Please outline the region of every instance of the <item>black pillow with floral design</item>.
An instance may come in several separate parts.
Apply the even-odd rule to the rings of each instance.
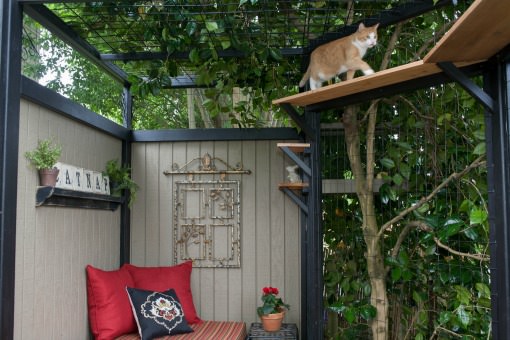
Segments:
[[[192,332],[193,331],[186,322],[181,304],[174,290],[171,289],[162,293],[126,287],[133,311],[134,316],[137,322],[139,333],[142,340],[149,340],[159,336],[172,335]]]

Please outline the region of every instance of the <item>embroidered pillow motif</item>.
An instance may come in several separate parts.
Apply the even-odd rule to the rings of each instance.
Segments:
[[[141,340],[149,340],[161,336],[188,333],[193,331],[189,326],[185,318],[182,306],[174,290],[171,289],[162,293],[126,287],[133,311],[133,314],[136,319]]]

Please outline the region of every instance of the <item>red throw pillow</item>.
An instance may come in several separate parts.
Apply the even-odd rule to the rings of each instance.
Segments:
[[[113,339],[121,335],[138,331],[136,322],[132,313],[132,309],[129,298],[126,292],[126,286],[134,287],[134,282],[128,270],[123,265],[119,270],[109,271],[104,271],[88,265],[86,268],[87,276],[87,297],[89,321],[92,332],[96,340],[108,340]]]
[[[163,292],[173,288],[182,305],[186,321],[190,324],[198,323],[202,321],[197,315],[193,300],[190,284],[191,273],[192,269],[192,261],[188,261],[178,265],[162,267],[139,267],[128,264],[124,265],[130,273],[134,281],[135,287],[139,289],[150,290],[159,292]]]

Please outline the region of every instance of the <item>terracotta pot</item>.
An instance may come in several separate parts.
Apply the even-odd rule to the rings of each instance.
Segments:
[[[277,313],[264,315],[260,316],[262,324],[264,330],[270,332],[274,332],[280,330],[284,316],[284,312],[279,312],[281,313]]]
[[[50,169],[40,169],[39,172],[40,185],[43,186],[53,186],[53,188],[56,184],[57,178],[59,173],[59,169],[55,167],[56,168]]]

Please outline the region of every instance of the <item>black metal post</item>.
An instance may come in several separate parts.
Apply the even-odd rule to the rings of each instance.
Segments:
[[[130,192],[126,190],[126,201],[121,205],[120,246],[120,265],[130,262],[130,210],[128,204]],[[125,86],[123,93],[123,125],[132,132],[132,95],[129,88]],[[131,150],[132,134],[130,133],[127,138],[122,141],[122,164],[127,164],[131,167]]]
[[[322,191],[320,157],[320,113],[305,111],[305,117],[314,134],[315,138],[312,141],[307,135],[307,140],[310,144],[310,164],[311,174],[309,180],[309,192],[307,197],[308,207],[308,213],[306,221],[306,230],[303,236],[306,240],[307,251],[303,255],[306,262],[306,281],[306,287],[304,287],[306,296],[306,314],[307,326],[306,333],[302,332],[304,338],[310,340],[319,339],[323,339],[323,272],[322,265],[323,259],[322,238],[322,225],[321,202]]]
[[[490,239],[490,246],[491,260],[490,264],[491,278],[492,327],[493,339],[507,339],[510,332],[510,231],[509,227],[510,217],[509,205],[510,201],[510,155],[510,110],[509,106],[510,98],[510,89],[508,81],[510,80],[510,64],[497,63],[484,78],[484,88],[496,102],[494,106],[494,112],[486,110],[486,129],[489,211]]]
[[[0,177],[1,181],[0,190],[0,333],[1,339],[14,339],[15,264],[17,183],[19,143],[20,94],[21,62],[22,12],[16,0],[3,0],[0,4],[0,148]]]

